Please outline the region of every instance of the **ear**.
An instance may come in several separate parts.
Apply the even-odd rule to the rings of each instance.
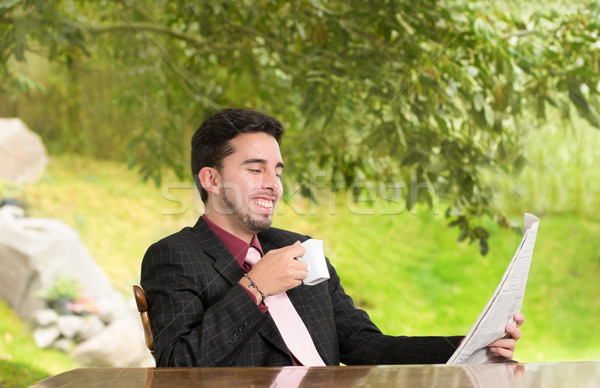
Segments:
[[[210,167],[203,167],[198,174],[199,179],[202,186],[208,193],[219,194],[220,192],[221,181],[221,177],[217,169]]]

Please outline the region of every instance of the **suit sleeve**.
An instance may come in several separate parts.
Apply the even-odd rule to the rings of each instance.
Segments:
[[[151,246],[146,253],[142,265],[141,284],[145,291],[150,308],[149,313],[153,328],[155,352],[158,367],[225,366],[232,365],[236,356],[251,337],[267,319],[243,288],[237,284],[232,285],[216,273],[206,257],[179,241],[167,241],[163,240]]]
[[[329,284],[329,290],[332,300],[337,334],[339,343],[340,361],[347,365],[405,364],[426,364],[445,363],[454,352],[461,337],[422,337],[390,336],[382,334],[371,320],[366,312],[355,307],[351,299],[344,291],[340,283],[340,279],[333,266],[329,264],[330,277]]]

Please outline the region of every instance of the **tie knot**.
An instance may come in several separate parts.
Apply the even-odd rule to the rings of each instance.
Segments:
[[[250,247],[248,250],[245,260],[245,262],[246,262],[252,266],[253,266],[261,259],[261,255],[259,251],[254,247]]]

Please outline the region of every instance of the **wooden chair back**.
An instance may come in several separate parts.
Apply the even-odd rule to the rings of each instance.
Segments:
[[[146,345],[156,362],[156,357],[154,353],[153,338],[153,329],[150,320],[148,312],[148,306],[145,294],[143,290],[140,286],[133,285],[133,291],[138,311],[139,311],[143,327],[145,340]]]

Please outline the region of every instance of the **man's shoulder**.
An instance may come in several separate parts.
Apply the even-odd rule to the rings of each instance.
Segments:
[[[190,238],[192,234],[192,227],[183,227],[180,231],[171,234],[162,238],[154,243],[153,245],[159,244],[158,245],[174,243],[178,241],[185,240]]]
[[[171,256],[173,252],[177,252],[192,251],[191,247],[194,243],[193,235],[191,227],[186,227],[177,232],[160,239],[152,244],[148,247],[144,256],[144,262],[153,258],[167,256]]]
[[[214,233],[211,233],[209,229],[201,218],[200,218],[196,224],[193,227],[189,226],[183,228],[179,231],[171,234],[159,240],[151,245],[169,245],[189,242],[191,239],[198,240],[202,239],[198,237],[210,238],[214,236]]]
[[[201,252],[210,249],[219,249],[219,244],[223,245],[218,238],[203,221],[199,220],[194,227],[185,227],[179,231],[165,237],[150,245],[146,252],[142,261],[142,270],[144,267],[144,263],[165,260],[172,261],[176,259],[186,261],[197,261]]]

